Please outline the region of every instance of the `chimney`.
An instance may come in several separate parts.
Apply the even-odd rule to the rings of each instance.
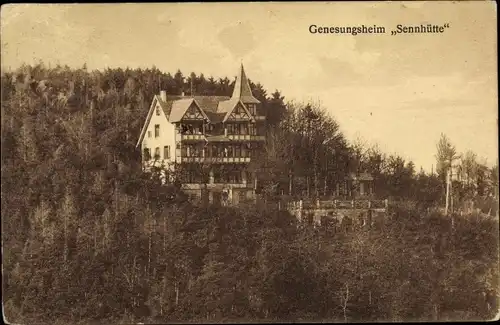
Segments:
[[[161,90],[160,93],[160,97],[162,101],[166,102],[167,100],[167,95],[165,90]]]

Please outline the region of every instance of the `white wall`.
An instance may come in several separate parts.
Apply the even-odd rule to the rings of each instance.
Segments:
[[[158,102],[156,100],[156,105],[154,109],[141,145],[141,153],[143,153],[145,148],[149,148],[152,159],[145,165],[151,165],[154,161],[155,149],[157,146],[160,150],[160,159],[155,164],[155,166],[161,166],[163,162],[167,167],[169,163],[175,162],[175,126],[168,121]],[[164,159],[164,146],[170,146],[170,159]],[[155,126],[156,124],[160,125],[159,136],[155,138]],[[157,108],[160,110],[160,116],[156,115]],[[148,136],[150,132],[151,137]]]

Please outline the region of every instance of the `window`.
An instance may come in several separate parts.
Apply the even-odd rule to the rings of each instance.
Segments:
[[[160,155],[160,149],[161,148],[157,147],[155,149],[155,154],[154,158],[157,159],[159,159]]]
[[[151,156],[149,148],[144,148],[143,151],[143,158],[145,161],[149,161],[151,158]]]
[[[240,134],[245,135],[249,134],[248,133],[248,125],[246,124],[240,124]]]
[[[234,152],[234,156],[239,158],[240,156],[241,158],[241,145],[239,144],[237,145],[235,145]]]
[[[159,137],[160,127],[160,125],[156,124],[155,127],[155,138],[158,137]]]
[[[160,109],[157,105],[156,110],[156,115],[159,116],[160,116]]]
[[[233,146],[229,146],[228,149],[228,157],[234,157],[234,150]]]
[[[249,112],[253,115],[257,114],[256,113],[256,105],[254,104],[249,104],[247,105]]]
[[[170,146],[164,146],[164,159],[170,159]]]
[[[152,133],[150,132],[152,131],[148,131],[148,138],[151,138]]]
[[[248,126],[249,130],[249,134],[252,135],[256,135],[256,128],[254,123],[250,123]]]

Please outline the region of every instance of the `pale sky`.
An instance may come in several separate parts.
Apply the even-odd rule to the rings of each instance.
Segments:
[[[428,171],[435,162],[436,144],[442,131],[447,134],[459,151],[472,150],[493,165],[498,157],[498,123],[496,5],[490,2],[434,2],[276,3],[158,4],[2,5],[1,10],[1,66],[14,69],[23,63],[33,64],[42,59],[46,63],[80,67],[86,62],[89,69],[112,67],[146,68],[154,65],[163,71],[173,73],[178,69],[187,74],[193,71],[208,76],[234,78],[242,61],[249,78],[263,84],[269,94],[278,88],[288,100],[320,102],[337,120],[348,139],[361,137],[370,143],[377,143],[386,153],[398,153]],[[387,34],[311,34],[308,27],[313,24],[320,26],[384,26]],[[412,25],[428,24],[449,25],[442,34],[399,34],[392,37],[390,32],[397,24]]]

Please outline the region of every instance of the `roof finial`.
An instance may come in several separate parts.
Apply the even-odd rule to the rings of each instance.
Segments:
[[[193,89],[193,79],[191,75],[190,82],[190,94],[192,98],[194,98]]]

